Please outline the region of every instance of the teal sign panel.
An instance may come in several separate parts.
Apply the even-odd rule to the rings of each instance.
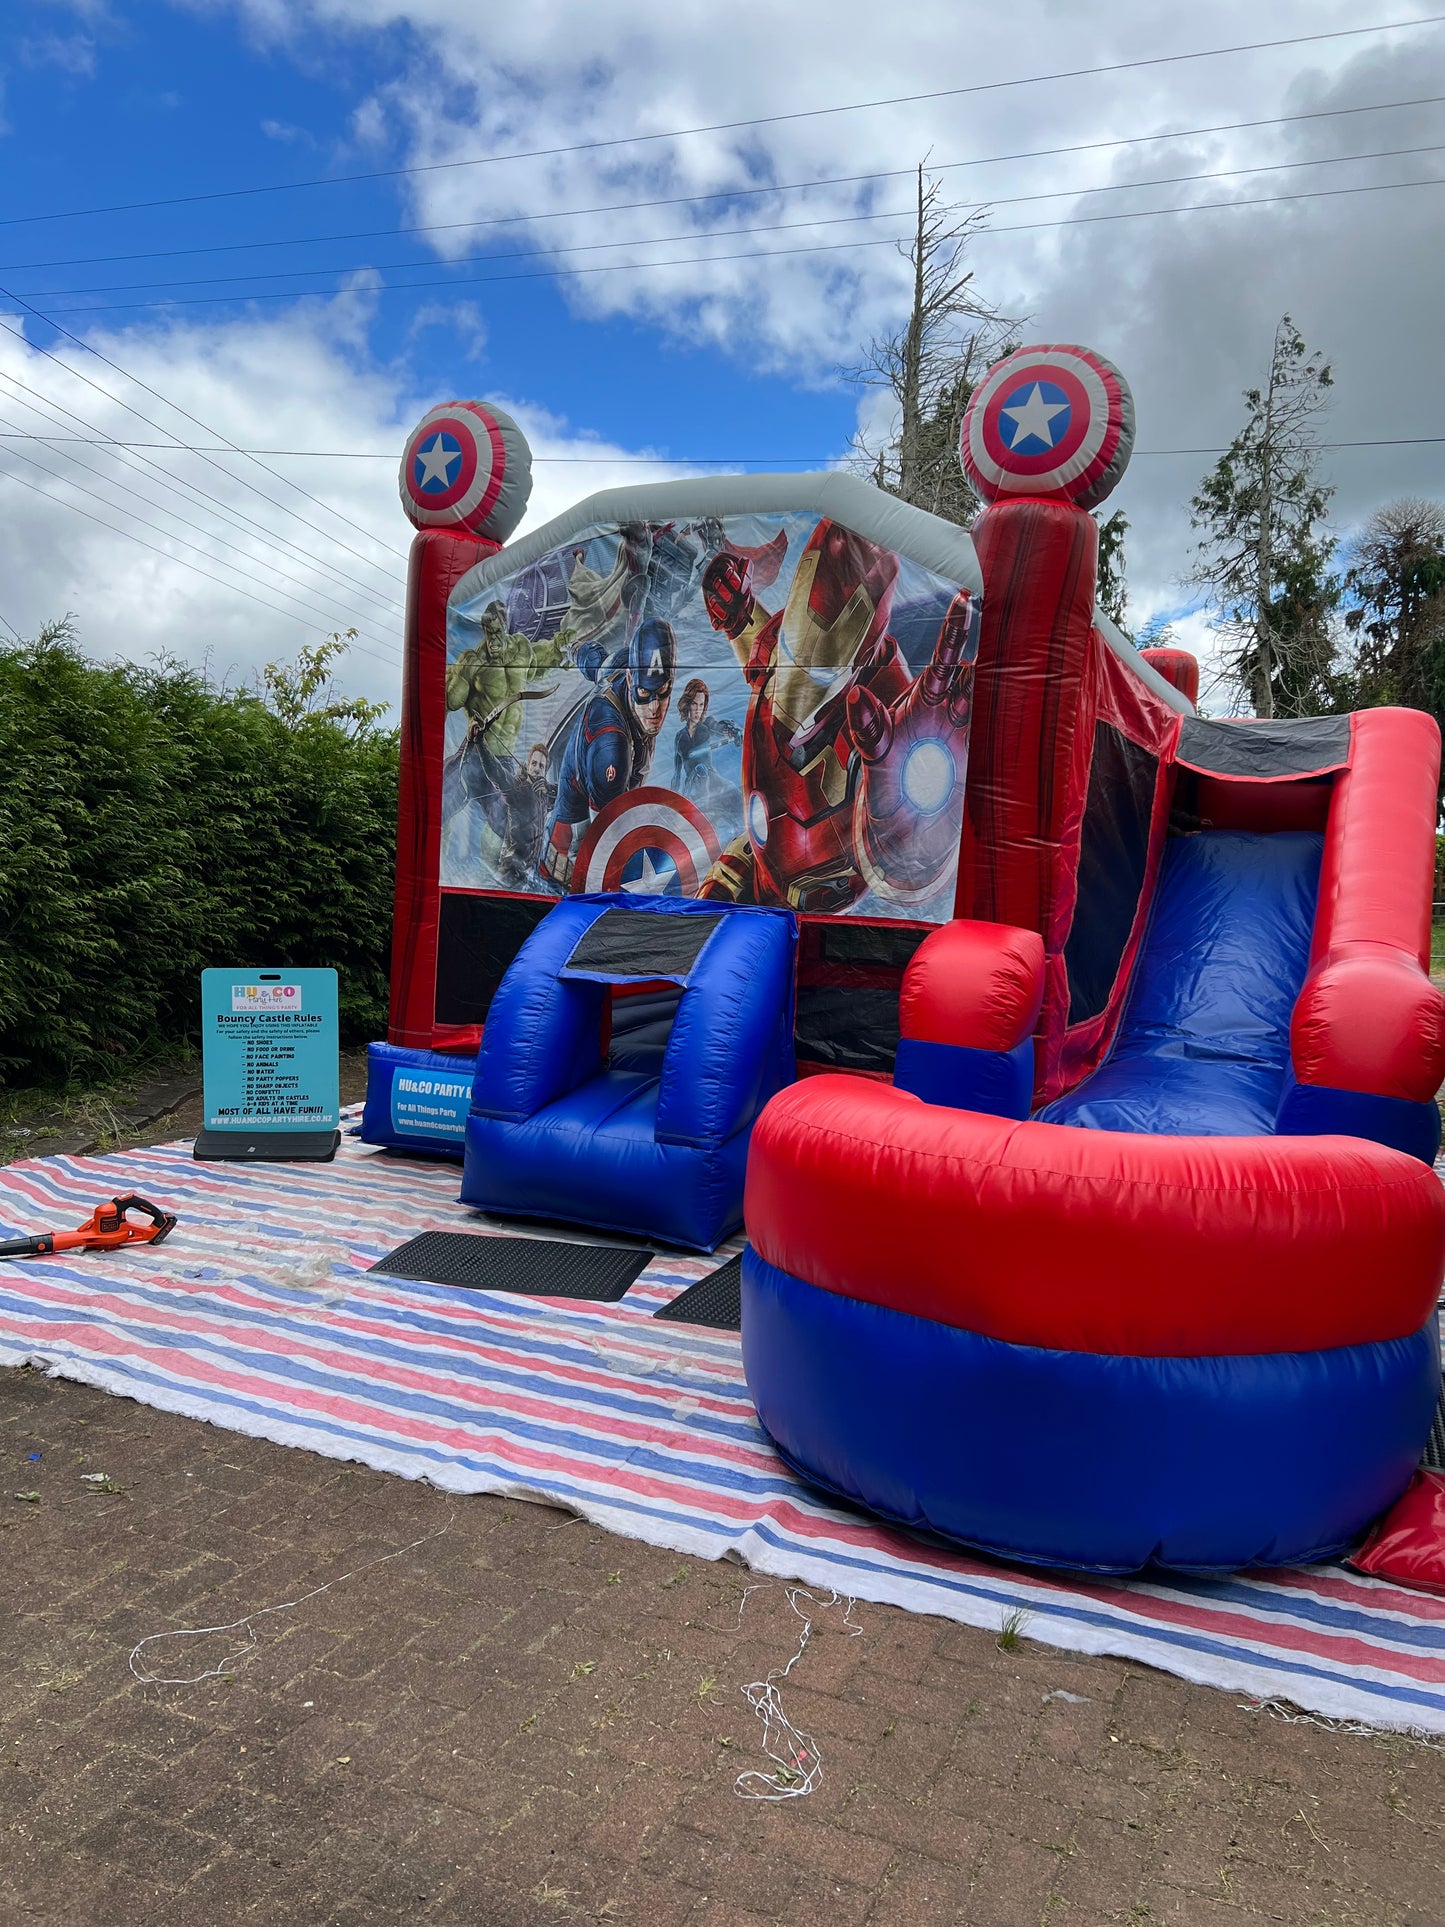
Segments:
[[[333,969],[266,970],[238,967],[202,971],[203,1066],[205,1123],[207,1130],[335,1130],[339,1121],[339,1036],[337,972]]]

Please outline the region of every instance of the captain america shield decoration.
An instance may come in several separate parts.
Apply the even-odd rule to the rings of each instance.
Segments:
[[[1134,442],[1133,398],[1123,377],[1109,361],[1087,349],[1066,344],[1021,349],[998,364],[973,393],[961,430],[960,457],[965,472],[987,501],[1018,494],[1068,499],[1088,508],[1105,498],[1122,474]]]
[[[502,426],[489,410],[476,402],[452,402],[431,410],[407,439],[399,476],[401,499],[411,520],[419,527],[479,528],[489,514],[506,478],[507,458]]]
[[[694,896],[722,850],[709,819],[687,799],[674,792],[657,787],[646,787],[625,793],[603,807],[585,833],[577,851],[571,886],[574,893],[609,891],[643,895]]]

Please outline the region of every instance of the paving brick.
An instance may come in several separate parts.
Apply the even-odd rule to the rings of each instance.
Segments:
[[[869,1927],[916,1927],[916,1923],[927,1922],[933,1927],[974,1927],[977,1918],[971,1910],[969,1895],[970,1883],[967,1874],[921,1856],[909,1855],[900,1857],[868,1918]]]
[[[785,1853],[778,1849],[713,1838],[689,1828],[670,1826],[650,1845],[643,1858],[643,1870],[679,1882],[719,1902],[724,1901],[740,1911],[751,1910],[772,1919],[785,1911],[799,1874]]]
[[[0,1452],[38,1450],[49,1499],[0,1537],[0,1922],[5,1927],[213,1927],[255,1921],[270,1927],[508,1927],[593,1918],[656,1927],[805,1919],[871,1927],[1003,1927],[1015,1920],[1079,1927],[1126,1919],[1205,1926],[1438,1927],[1445,1758],[1398,1740],[1358,1739],[1240,1711],[1236,1700],[1113,1660],[1078,1659],[1030,1639],[1006,1655],[992,1633],[860,1604],[855,1641],[827,1613],[782,1691],[791,1716],[820,1745],[824,1781],[811,1798],[774,1807],[737,1800],[735,1775],[763,1764],[757,1724],[737,1688],[787,1662],[801,1630],[777,1581],[744,1599],[746,1574],[618,1540],[551,1510],[485,1498],[463,1500],[164,1416],[32,1373],[0,1373]],[[124,1671],[130,1644],[167,1624],[235,1616],[416,1538],[450,1518],[447,1534],[272,1621],[233,1682],[143,1691]],[[78,1450],[131,1488],[124,1503],[68,1504]]]
[[[1077,1822],[1078,1814],[1068,1803],[1034,1794],[1022,1798],[1015,1787],[972,1775],[964,1776],[951,1772],[940,1775],[931,1792],[932,1810],[956,1816],[961,1823],[1015,1834],[1036,1844],[1057,1843],[1067,1840]]]
[[[851,1833],[868,1836],[899,1849],[938,1860],[943,1865],[958,1870],[972,1870],[990,1838],[985,1824],[927,1801],[907,1801],[867,1785],[850,1798],[839,1823]]]
[[[699,1900],[687,1917],[689,1927],[766,1927],[780,1918],[777,1911],[762,1912],[738,1907],[730,1901],[711,1896],[705,1896]]]
[[[1238,1858],[1238,1812],[1228,1787],[1201,1787],[1191,1775],[1169,1817],[1159,1822],[1156,1865],[1161,1878],[1175,1886],[1219,1897],[1228,1897],[1228,1871]]]
[[[1094,1817],[1079,1820],[1068,1837],[1068,1855],[1060,1861],[1055,1886],[1061,1918],[1108,1919],[1113,1912],[1127,1919],[1131,1908],[1148,1904],[1145,1895],[1151,1884],[1152,1843],[1145,1830]]]
[[[1048,1848],[996,1830],[991,1836],[975,1872],[973,1895],[974,1910],[994,1927],[1040,1927],[1046,1920],[1046,1909],[1064,1868],[1065,1856]]]

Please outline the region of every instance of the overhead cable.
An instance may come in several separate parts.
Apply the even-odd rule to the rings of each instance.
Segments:
[[[979,82],[899,96],[889,96],[674,129],[561,144],[541,149],[521,150],[271,184],[261,184],[141,201],[6,217],[0,227],[186,205],[450,171],[465,168],[591,152],[816,119],[1059,82],[1094,79],[1113,74],[1416,29],[1440,24],[1445,18],[1442,14],[1215,47]]]

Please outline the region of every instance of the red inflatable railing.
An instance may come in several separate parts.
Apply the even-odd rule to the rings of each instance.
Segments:
[[[1429,1103],[1445,1078],[1445,999],[1429,979],[1431,901],[1435,859],[1435,785],[1441,735],[1433,718],[1416,710],[1380,709],[1353,714],[1351,763],[1337,775],[1329,811],[1310,969],[1291,1020],[1291,1052],[1299,1082]]]
[[[1118,1355],[1191,1357],[1303,1351],[1397,1338],[1418,1330],[1432,1309],[1445,1261],[1445,1200],[1434,1172],[1414,1158],[1362,1139],[1180,1138],[1086,1130],[931,1106],[904,1092],[840,1076],[813,1078],[773,1099],[755,1128],[748,1167],[745,1216],[751,1245],[769,1264],[818,1287],[1017,1344]]]

